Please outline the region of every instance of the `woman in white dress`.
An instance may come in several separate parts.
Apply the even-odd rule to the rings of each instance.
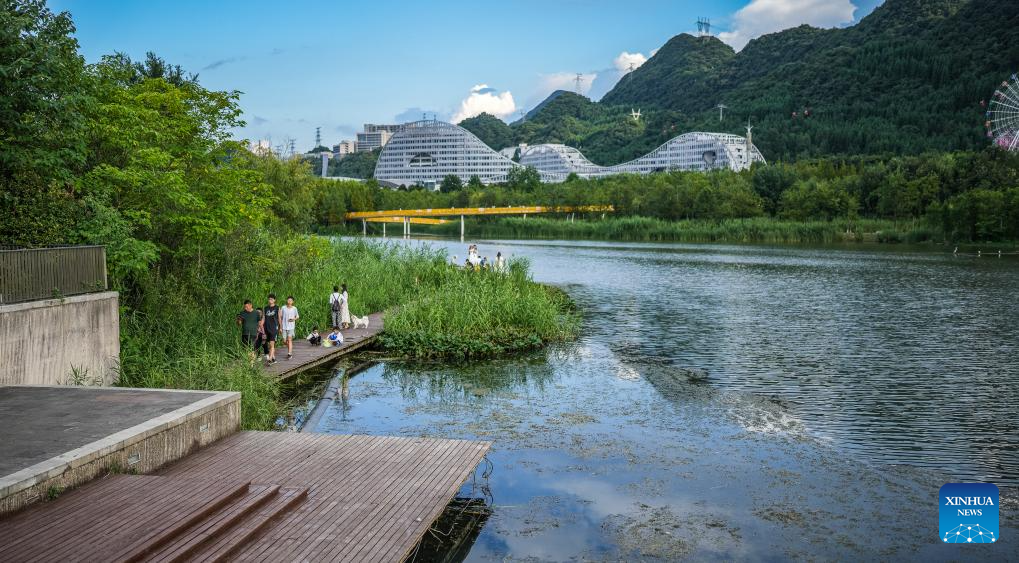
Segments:
[[[340,319],[342,329],[347,329],[351,322],[349,308],[349,298],[346,285],[342,283],[341,287],[340,300]]]

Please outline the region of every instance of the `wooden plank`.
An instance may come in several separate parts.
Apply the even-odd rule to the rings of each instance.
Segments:
[[[284,342],[281,348],[279,341],[276,348],[277,362],[265,368],[267,373],[281,379],[285,379],[302,372],[330,361],[334,361],[345,355],[353,352],[371,344],[384,329],[384,321],[382,313],[369,314],[369,329],[364,328],[341,330],[345,340],[343,345],[335,347],[312,346],[301,336],[295,339],[293,345],[294,357],[286,360],[286,347]],[[324,337],[329,333],[320,331]]]
[[[0,538],[17,538],[16,547],[3,546],[0,559],[55,561],[135,559],[280,561],[303,560],[394,561],[407,556],[488,450],[489,443],[446,439],[245,432],[217,442],[139,482],[127,477],[120,483],[104,482],[83,486],[63,507],[60,501],[39,505],[0,522]],[[227,504],[215,503],[216,496],[235,483],[244,483],[247,493]],[[267,490],[288,492],[268,498]]]

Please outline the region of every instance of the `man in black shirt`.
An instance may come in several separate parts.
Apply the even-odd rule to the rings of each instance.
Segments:
[[[276,304],[276,299],[275,295],[270,293],[268,296],[268,303],[262,310],[262,319],[266,342],[263,345],[267,359],[267,364],[272,364],[276,362],[275,351],[275,345],[279,329],[279,308]]]
[[[245,300],[242,311],[236,316],[236,322],[241,328],[241,338],[242,344],[250,348],[250,354],[253,360],[256,352],[261,344],[258,338],[259,327],[262,322],[262,311],[254,310],[251,300]]]

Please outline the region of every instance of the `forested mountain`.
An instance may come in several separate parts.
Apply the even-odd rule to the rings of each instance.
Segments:
[[[482,113],[477,116],[463,120],[460,125],[470,131],[486,144],[496,150],[511,146],[515,144],[515,136],[514,132],[510,126],[500,119],[488,113]]]
[[[723,131],[742,134],[748,118],[754,125],[754,141],[770,161],[833,155],[915,154],[926,151],[974,150],[986,146],[980,101],[989,99],[998,84],[1019,68],[1019,0],[888,0],[855,26],[842,29],[820,29],[802,26],[754,39],[739,54],[715,38],[697,38],[683,34],[670,39],[650,60],[622,79],[598,104],[571,93],[556,92],[524,121],[512,124],[515,142],[562,142],[579,148],[598,164],[615,164],[643,154],[678,133],[693,130]],[[728,105],[724,121],[719,122],[716,104]],[[640,122],[629,118],[630,108],[643,110]]]

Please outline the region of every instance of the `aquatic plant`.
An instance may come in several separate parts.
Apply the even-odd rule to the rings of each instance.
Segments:
[[[527,260],[515,259],[510,262],[508,272],[504,274],[490,271],[473,271],[450,267],[444,282],[418,299],[410,302],[386,317],[386,331],[381,337],[382,344],[390,351],[417,358],[471,359],[537,348],[546,343],[567,339],[576,333],[577,323],[570,300],[561,291],[535,283],[529,277]]]

